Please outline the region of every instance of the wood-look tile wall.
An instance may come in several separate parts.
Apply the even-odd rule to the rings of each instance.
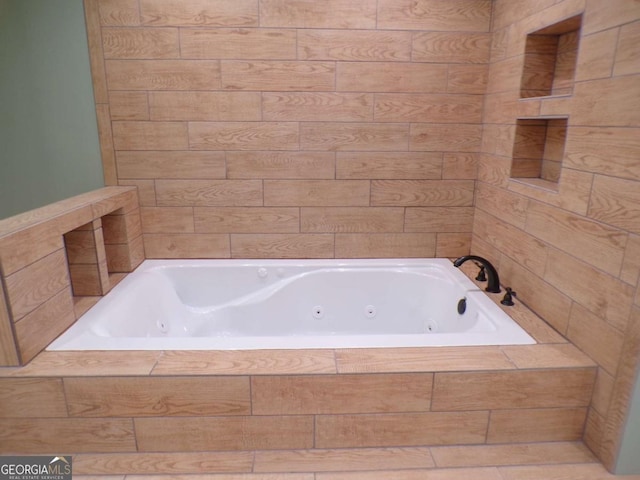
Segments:
[[[356,350],[196,352],[117,352],[120,361],[137,367],[137,373],[123,374],[122,366],[111,362],[106,352],[46,352],[28,366],[0,376],[0,442],[5,453],[72,453],[84,460],[85,473],[102,473],[102,462],[112,462],[113,474],[131,460],[139,459],[138,466],[124,473],[138,472],[146,457],[162,451],[186,460],[198,452],[241,452],[298,450],[300,455],[325,455],[328,449],[388,448],[454,445],[576,441],[581,438],[596,371],[592,361],[568,343],[513,347],[421,348],[401,349],[406,356],[398,363],[391,349]],[[538,348],[556,351],[554,367],[540,366]],[[176,466],[163,464],[154,467],[157,473],[170,473]],[[392,368],[414,372],[388,372]],[[359,367],[365,371],[348,374]]]
[[[424,1],[418,10],[404,0],[335,0],[324,2],[305,0],[215,0],[209,1],[85,0],[107,184],[137,185],[142,203],[142,230],[147,257],[413,257],[454,256],[468,252],[471,237],[473,194],[482,130],[482,109],[490,49],[491,0]]]
[[[636,41],[640,35],[640,4],[623,0],[574,0],[524,1],[494,0],[491,59],[483,122],[484,126],[471,251],[496,261],[504,282],[512,286],[522,300],[599,364],[598,379],[589,412],[585,440],[610,469],[614,464],[640,354],[640,59]],[[525,59],[526,34],[581,14],[582,21],[573,87],[568,95],[520,99],[520,76]],[[539,184],[515,181],[510,178],[516,119],[555,116],[568,117],[567,139],[560,176],[555,189],[544,189]]]
[[[138,201],[135,189],[131,187],[108,187],[71,198],[0,221],[0,313],[0,366],[20,365],[28,362],[74,322],[79,315],[74,305],[81,297],[103,295],[109,291],[113,283],[111,276],[120,272],[131,272],[144,258]]]

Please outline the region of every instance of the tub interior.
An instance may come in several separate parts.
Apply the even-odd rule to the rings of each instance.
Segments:
[[[224,261],[146,261],[102,299],[48,349],[82,348],[81,339],[123,348],[178,348],[182,349],[287,348],[324,348],[382,346],[391,343],[397,346],[448,345],[456,344],[535,343],[533,339],[488,298],[480,289],[446,259],[431,259],[427,261],[364,261],[287,263],[283,261],[242,262]]]

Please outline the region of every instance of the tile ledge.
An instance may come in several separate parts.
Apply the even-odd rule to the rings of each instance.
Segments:
[[[136,190],[136,186],[109,186],[83,193],[66,199],[65,199],[0,220],[0,238],[6,236],[10,235],[16,232],[56,218],[57,217],[108,199],[123,193]]]

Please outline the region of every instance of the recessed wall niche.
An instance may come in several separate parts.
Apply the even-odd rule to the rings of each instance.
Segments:
[[[578,15],[536,31],[527,35],[520,93],[521,98],[526,98],[557,95],[567,95],[572,94],[576,67],[578,47],[582,20],[582,15]]]
[[[517,119],[514,145],[512,157],[511,178],[525,179],[529,180],[536,179],[538,184],[552,188],[556,187],[559,181],[566,140],[567,124],[568,117],[552,117],[554,118]]]

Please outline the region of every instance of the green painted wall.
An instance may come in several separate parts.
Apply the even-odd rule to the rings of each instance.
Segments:
[[[82,0],[0,0],[0,219],[104,186],[91,78],[83,5]]]
[[[615,473],[621,475],[636,474],[640,474],[640,375],[636,380],[635,389],[632,398],[629,414],[625,428]]]

